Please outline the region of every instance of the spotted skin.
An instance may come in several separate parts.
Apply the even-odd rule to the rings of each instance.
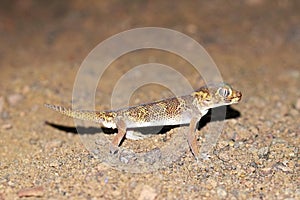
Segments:
[[[112,151],[116,149],[120,144],[121,140],[125,137],[127,129],[132,128],[169,125],[190,124],[189,131],[187,139],[192,152],[197,159],[199,157],[199,153],[196,142],[195,132],[197,123],[208,111],[211,108],[238,103],[241,99],[242,95],[241,91],[234,90],[230,85],[223,83],[215,84],[204,86],[195,91],[191,94],[179,97],[176,97],[130,107],[117,110],[105,111],[88,111],[67,109],[61,106],[57,106],[49,104],[45,104],[45,106],[61,113],[67,116],[74,118],[96,122],[107,128],[118,128],[118,133],[114,138],[112,142]]]

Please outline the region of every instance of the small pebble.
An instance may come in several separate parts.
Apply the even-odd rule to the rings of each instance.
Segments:
[[[231,140],[228,142],[228,143],[230,147],[231,147],[235,146],[235,142]]]
[[[49,166],[55,168],[59,168],[60,164],[60,162],[56,160],[52,160],[49,164]]]
[[[8,112],[4,111],[1,113],[1,118],[4,119],[8,119],[10,116]]]
[[[109,181],[109,178],[107,176],[104,180],[104,182],[106,185]]]
[[[276,168],[284,172],[291,173],[293,172],[293,170],[287,166],[286,167],[283,163],[279,163],[275,165]]]
[[[267,168],[263,168],[259,171],[263,172],[261,173],[266,176],[272,173],[272,168],[270,167],[265,167]]]
[[[253,126],[250,127],[250,132],[255,135],[259,134],[258,133],[258,131],[257,127]]]
[[[28,93],[30,91],[30,87],[27,85],[25,85],[22,90],[22,94],[24,94],[24,95]]]
[[[261,158],[265,158],[269,153],[269,147],[262,147],[264,148],[260,148],[258,151],[258,157]]]
[[[220,187],[218,187],[217,190],[217,194],[220,199],[222,199],[226,198],[227,194],[226,190],[224,188]]]
[[[18,104],[23,98],[23,95],[19,94],[13,94],[9,95],[7,99],[9,104],[12,106],[14,106]]]
[[[8,130],[12,128],[13,127],[12,124],[5,124],[1,126],[1,129]]]
[[[1,95],[0,100],[0,114],[3,110],[4,106],[4,99]]]
[[[295,107],[297,110],[300,110],[300,98],[298,98],[296,102]]]
[[[147,185],[145,185],[142,190],[138,199],[139,200],[154,200],[157,195],[157,194],[153,188]]]
[[[129,162],[129,160],[125,157],[121,157],[120,160],[122,163],[128,164]]]
[[[299,114],[298,113],[297,109],[292,109],[290,112],[291,116],[295,117]],[[300,110],[299,109],[299,111],[300,111]]]
[[[5,200],[4,195],[3,193],[0,193],[0,200]]]
[[[8,181],[7,184],[8,186],[15,187],[16,186],[15,182],[11,181]]]
[[[207,187],[209,190],[214,189],[217,185],[217,181],[215,179],[209,178],[207,181]]]
[[[230,155],[229,157],[228,151],[223,151],[218,154],[220,155],[218,155],[221,160],[227,162],[230,160]]]
[[[62,146],[63,142],[62,140],[53,140],[48,142],[47,142],[44,147],[45,150],[47,151],[52,150],[56,148],[60,148]]]
[[[44,195],[44,191],[43,187],[39,186],[41,187],[37,187],[29,188],[21,189],[18,193],[18,197],[22,198],[23,197],[42,197]]]

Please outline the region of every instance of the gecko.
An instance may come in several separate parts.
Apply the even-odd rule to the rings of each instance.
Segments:
[[[73,118],[97,122],[103,127],[115,129],[116,128],[119,130],[112,140],[111,145],[111,153],[113,153],[118,147],[125,136],[128,128],[135,128],[155,126],[189,124],[187,139],[190,149],[197,161],[200,155],[199,150],[197,147],[197,140],[196,136],[197,124],[202,117],[207,113],[209,109],[221,106],[229,105],[238,103],[242,97],[242,93],[239,91],[232,88],[229,84],[223,83],[216,84],[209,84],[201,87],[190,94],[178,97],[173,97],[152,102],[115,110],[101,111],[75,110],[70,109],[60,106],[49,104],[45,104],[46,107],[54,110],[62,114]]]

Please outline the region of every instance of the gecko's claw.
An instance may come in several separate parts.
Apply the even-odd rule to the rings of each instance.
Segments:
[[[110,152],[110,154],[116,155],[118,153],[119,149],[119,148],[111,144],[109,148]]]

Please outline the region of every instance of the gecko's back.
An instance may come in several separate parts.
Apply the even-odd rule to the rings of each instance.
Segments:
[[[193,104],[192,97],[189,95],[181,97],[176,98],[176,97],[150,103],[131,107],[125,109],[121,109],[116,111],[117,115],[123,118],[127,125],[127,127],[139,127],[152,126],[171,125],[184,124],[188,123],[194,111],[199,109]]]

